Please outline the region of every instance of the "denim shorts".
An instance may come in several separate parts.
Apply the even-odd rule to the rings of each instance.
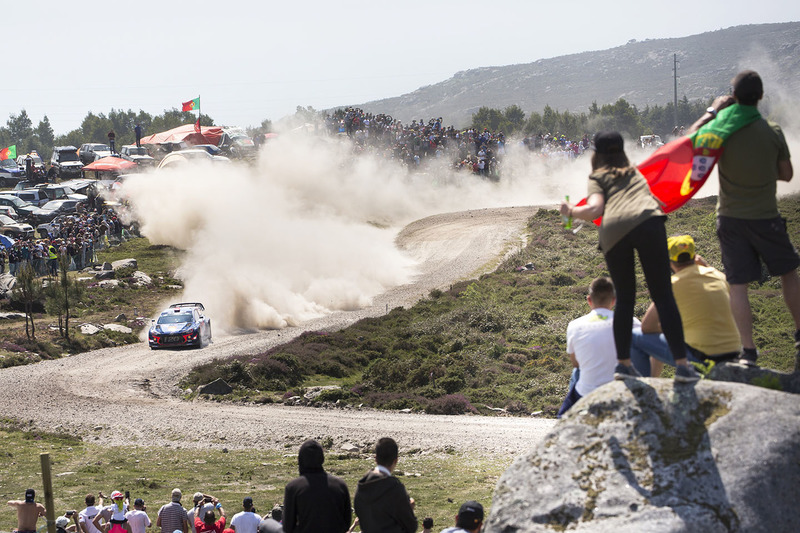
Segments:
[[[800,256],[789,239],[786,227],[786,220],[781,217],[754,220],[717,216],[717,233],[720,243],[723,266],[729,284],[745,284],[761,279],[761,260],[765,263],[771,276],[780,276],[788,273],[800,266]]]

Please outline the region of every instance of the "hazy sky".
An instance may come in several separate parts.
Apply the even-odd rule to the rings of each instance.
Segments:
[[[47,114],[57,135],[77,128],[87,112],[108,113],[111,109],[145,111],[155,115],[200,95],[202,109],[218,124],[248,126],[293,113],[298,104],[322,109],[399,95],[449,78],[458,71],[487,66],[532,62],[539,59],[624,45],[630,39],[681,37],[743,24],[800,21],[800,2],[783,0],[700,2],[693,0],[590,2],[546,2],[538,0],[509,0],[494,3],[474,0],[406,0],[390,2],[361,0],[272,2],[245,0],[234,2],[199,0],[191,2],[141,0],[137,2],[28,0],[15,5],[11,18],[4,21],[2,35],[6,60],[5,75],[0,86],[0,124],[24,108],[35,124]]]

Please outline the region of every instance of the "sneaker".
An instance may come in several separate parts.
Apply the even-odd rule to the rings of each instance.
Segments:
[[[753,348],[743,348],[738,363],[744,365],[751,367],[756,367],[758,366],[756,362],[758,357],[757,349]]]
[[[677,365],[675,372],[674,381],[686,383],[695,382],[701,379],[700,374],[695,370],[693,366],[687,365]]]
[[[617,380],[641,378],[643,376],[632,366],[627,366],[620,363],[615,367],[614,378]]]

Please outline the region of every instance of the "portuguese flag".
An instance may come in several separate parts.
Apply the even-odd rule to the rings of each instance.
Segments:
[[[717,117],[706,124],[693,134],[679,138],[661,147],[637,167],[648,182],[651,192],[661,205],[662,210],[666,213],[673,211],[684,205],[702,187],[722,154],[726,141],[733,133],[757,120],[761,116],[756,106],[745,106],[738,104],[733,104],[717,112]],[[594,221],[598,226],[602,219],[598,218]],[[582,205],[586,203],[585,199],[576,205]]]
[[[16,145],[11,146],[4,149],[0,150],[0,160],[12,159],[16,159],[17,155],[16,150]]]
[[[182,103],[182,111],[191,111],[199,109],[200,105],[200,98],[198,97],[196,98]]]

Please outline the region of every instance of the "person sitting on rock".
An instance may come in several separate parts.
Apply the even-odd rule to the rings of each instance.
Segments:
[[[458,513],[455,518],[455,527],[450,527],[445,529],[440,533],[479,533],[483,527],[484,511],[482,505],[476,501],[468,501],[461,505]]]
[[[614,285],[608,277],[600,277],[591,282],[587,301],[591,309],[590,313],[570,322],[567,329],[567,352],[577,372],[577,381],[571,382],[569,391],[557,415],[560,418],[581,398],[601,386],[613,380],[617,359],[613,328],[613,322],[615,298]],[[638,320],[634,318],[634,325],[638,325]]]
[[[690,235],[670,236],[667,241],[671,268],[673,272],[671,279],[673,292],[682,320],[688,358],[696,362],[711,361],[717,363],[737,360],[741,351],[741,339],[730,306],[730,289],[724,274],[711,266],[699,255],[695,254],[695,242]],[[657,310],[652,302],[642,320],[641,331],[634,331],[632,340],[631,359],[638,371],[646,376],[659,377],[664,364],[676,365],[661,329]]]

